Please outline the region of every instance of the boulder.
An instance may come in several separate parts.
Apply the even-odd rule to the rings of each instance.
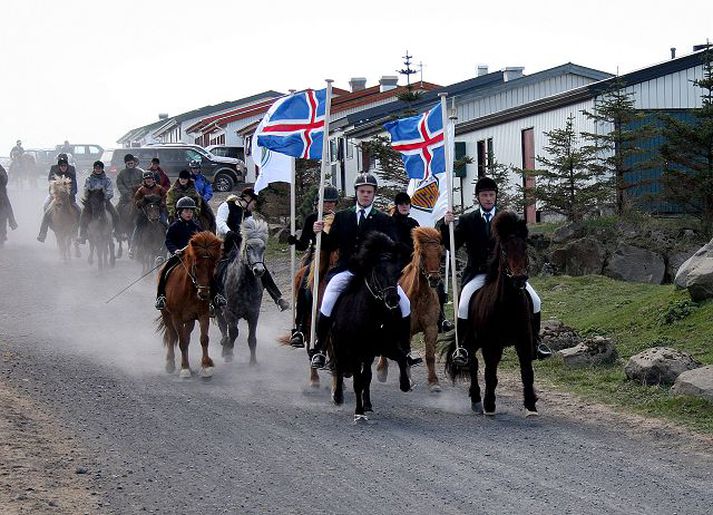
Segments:
[[[670,253],[668,256],[667,265],[667,276],[671,279],[675,278],[679,269],[689,259],[699,250],[699,246],[690,246],[683,249],[684,250],[679,249]]]
[[[631,282],[639,282],[657,284],[661,284],[664,278],[665,270],[665,264],[662,256],[655,252],[645,249],[626,244],[620,244],[610,258],[608,263],[604,271],[606,275],[615,279]]]
[[[592,238],[582,238],[571,242],[563,247],[552,252],[550,256],[550,260],[557,268],[560,273],[576,276],[592,274],[601,274],[603,268],[605,257],[605,251],[601,244],[596,240]]]
[[[562,358],[566,366],[573,367],[584,367],[608,364],[615,362],[618,358],[618,354],[612,340],[605,337],[598,336],[586,339],[574,347],[561,350],[557,352]]]
[[[624,370],[628,379],[651,385],[664,384],[672,384],[681,373],[698,368],[700,364],[689,354],[670,347],[653,347],[631,357],[625,366]]]
[[[679,288],[687,288],[691,297],[695,301],[701,301],[709,298],[713,298],[713,239],[712,241],[700,248],[697,252],[681,265],[676,275],[674,282]]]
[[[551,350],[556,351],[573,347],[581,343],[582,339],[574,329],[563,324],[561,321],[552,319],[543,322],[540,334],[542,342],[546,344]]]
[[[581,237],[584,233],[584,229],[583,225],[579,222],[573,222],[557,228],[552,235],[552,241],[556,243],[561,243],[567,240],[577,237]]]
[[[713,402],[713,365],[710,365],[681,373],[676,380],[672,390],[673,393],[680,394],[695,395],[693,396],[701,397]]]

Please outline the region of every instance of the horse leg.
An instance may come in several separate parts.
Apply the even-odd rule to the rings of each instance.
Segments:
[[[333,402],[337,405],[342,405],[344,401],[343,386],[343,374],[341,369],[337,363],[333,376],[332,383],[332,396]]]
[[[256,347],[257,341],[256,337],[257,321],[257,315],[248,319],[248,343],[250,351],[250,365],[257,365],[256,354]]]
[[[496,407],[496,401],[495,390],[498,383],[497,372],[497,368],[502,356],[502,348],[498,346],[494,350],[493,348],[483,349],[483,355],[485,363],[484,372],[485,384],[484,409],[484,414],[490,416],[495,415]]]
[[[166,348],[166,356],[165,369],[168,374],[175,372],[175,348],[178,338],[178,334],[174,326],[172,318],[165,313],[162,313],[163,321],[165,326],[165,330],[163,339],[164,345]]]
[[[195,320],[191,320],[184,323],[180,323],[179,346],[181,353],[181,365],[180,378],[191,378],[191,372],[189,367],[188,350],[191,334],[195,325]]]
[[[112,268],[115,266],[115,259],[116,261],[115,253],[115,249],[113,240],[110,236],[108,244],[109,259],[109,263]]]
[[[364,386],[364,365],[360,363],[353,375],[353,388],[355,396],[355,401],[354,422],[356,423],[360,420],[365,420],[366,418],[364,410],[363,396]]]
[[[471,384],[470,383],[469,394],[471,401],[471,407],[472,411],[478,414],[482,414],[483,412],[481,397],[481,392],[479,384],[478,373],[479,363],[476,354],[475,349],[469,350],[470,357],[469,366],[469,372]]]
[[[378,360],[376,369],[377,371],[377,380],[383,383],[387,381],[388,375],[388,367],[389,367],[387,358],[381,355]]]
[[[363,408],[364,412],[373,412],[372,405],[370,397],[370,385],[372,378],[372,372],[371,367],[373,362],[368,363],[364,363],[362,373],[363,371],[363,391],[362,389]]]
[[[93,265],[94,253],[94,245],[92,241],[90,241],[89,244],[89,248],[88,263],[89,265]]]
[[[231,318],[226,321],[227,326],[228,336],[225,345],[223,345],[222,356],[226,362],[232,362],[235,342],[239,334],[238,321]]]
[[[207,315],[199,318],[200,334],[200,342],[202,350],[201,371],[201,377],[208,378],[213,375],[214,364],[213,360],[209,357],[208,349],[209,345],[209,329],[210,319]]]
[[[521,378],[523,386],[524,404],[526,411],[526,416],[530,416],[537,415],[536,403],[538,399],[534,389],[534,373],[532,365],[532,352],[529,346],[528,339],[524,339],[516,345],[516,349],[519,361]]]
[[[405,355],[398,357],[397,362],[399,369],[399,386],[401,391],[406,392],[411,391],[413,384],[411,380],[410,373],[410,368],[407,363]]]
[[[427,369],[427,379],[429,390],[433,393],[441,392],[441,389],[435,369],[435,360],[437,333],[438,330],[436,324],[431,323],[424,331],[425,358]]]

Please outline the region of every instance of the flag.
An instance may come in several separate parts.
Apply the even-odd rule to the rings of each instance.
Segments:
[[[411,197],[411,217],[418,221],[421,226],[433,227],[445,214],[448,207],[448,193],[446,185],[446,172],[445,167],[441,168],[432,168],[433,173],[429,173],[425,178],[412,178],[409,184],[407,192]],[[453,147],[455,132],[455,125],[451,122],[448,127],[447,142]],[[441,143],[441,153],[445,146]],[[445,156],[442,161],[445,165]]]
[[[258,140],[257,136],[269,118],[272,111],[276,105],[272,106],[258,126],[251,143],[251,152],[254,163],[259,167],[259,174],[255,183],[254,189],[257,194],[271,183],[276,182],[282,182],[291,183],[292,177],[293,158],[286,155],[271,151],[264,147],[258,145]]]
[[[390,122],[384,125],[385,129],[390,133],[392,148],[400,152],[409,178],[425,180],[435,174],[445,172],[444,137],[441,105],[439,104],[421,115],[401,119]]]
[[[266,116],[267,120],[260,130],[255,133],[258,145],[279,153],[297,158],[310,159],[321,159],[325,121],[326,89],[316,91],[310,89],[279,99],[275,102]]]

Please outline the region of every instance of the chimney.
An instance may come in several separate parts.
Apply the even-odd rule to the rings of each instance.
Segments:
[[[489,74],[488,73],[488,65],[487,65],[482,64],[477,66],[477,75],[478,77]]]
[[[523,76],[524,67],[506,67],[503,72],[503,81],[505,82],[520,78]]]
[[[159,120],[164,120],[168,119],[168,114],[166,113],[159,113],[158,116]]]
[[[382,76],[379,81],[380,87],[380,91],[383,92],[391,90],[396,88],[398,84],[398,76]]]
[[[693,46],[693,52],[695,52],[706,49],[709,45],[707,44],[699,44]]]
[[[675,59],[676,57],[676,49],[675,47],[671,47],[670,49],[671,55],[671,59]]]
[[[367,79],[362,77],[354,77],[350,79],[349,84],[352,92],[363,91],[366,87]]]

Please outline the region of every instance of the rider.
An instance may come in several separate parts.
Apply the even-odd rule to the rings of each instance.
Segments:
[[[326,338],[330,328],[332,311],[340,295],[348,286],[353,276],[349,268],[351,257],[357,254],[367,234],[373,231],[378,231],[386,234],[396,241],[394,225],[391,217],[374,208],[373,203],[378,184],[375,176],[370,173],[361,173],[355,178],[354,187],[357,201],[355,206],[336,213],[329,233],[324,232],[322,242],[326,251],[339,249],[339,260],[332,271],[323,296],[317,328],[317,340],[314,346],[311,364],[312,368],[323,368],[326,360],[324,349]],[[399,344],[406,355],[409,366],[415,364],[423,360],[410,357],[410,302],[402,288],[398,286],[402,318],[399,330]],[[312,228],[316,234],[324,230],[324,221],[315,221]]]
[[[224,289],[226,271],[229,264],[239,251],[242,240],[240,233],[240,227],[244,219],[252,216],[252,212],[256,205],[258,197],[253,188],[245,188],[239,196],[231,195],[219,206],[216,216],[216,223],[217,235],[223,239],[223,256],[217,265],[215,274],[218,290],[222,297]],[[263,286],[282,312],[290,308],[283,296],[266,266],[265,270],[260,279]]]
[[[134,198],[136,192],[140,186],[143,180],[143,170],[137,166],[139,160],[130,153],[124,156],[125,168],[118,172],[116,179],[116,184],[119,195],[119,200],[117,206],[117,211],[121,213],[126,217],[127,207],[133,206]]]
[[[190,172],[184,169],[180,171],[178,178],[167,192],[166,201],[169,218],[169,222],[176,219],[176,205],[178,200],[183,197],[191,197],[196,205],[195,212],[196,219],[199,215],[200,211],[201,198],[195,187],[194,182],[192,181]]]
[[[202,201],[201,206],[201,213],[203,213],[211,223],[215,220],[215,216],[209,204],[210,199],[213,197],[213,192],[211,184],[205,176],[201,172],[201,160],[195,159],[189,162],[189,167],[196,190],[201,197]]]
[[[154,171],[146,170],[143,174],[143,182],[135,194],[134,201],[138,214],[135,227],[131,239],[130,257],[133,257],[134,251],[133,241],[135,242],[148,221],[143,211],[143,208],[153,202],[159,201],[160,214],[160,221],[164,226],[168,226],[165,213],[166,207],[166,192],[161,186],[156,183]]]
[[[304,332],[309,322],[312,301],[311,292],[307,283],[309,275],[305,273],[299,286],[295,303],[295,325],[292,331],[290,343],[293,348],[304,348]],[[316,237],[313,227],[318,215],[316,211],[306,216],[302,225],[302,231],[299,238],[294,235],[288,236],[288,243],[300,251],[310,250],[301,264],[306,267],[311,263]],[[338,189],[330,185],[325,185],[323,196],[323,211],[324,215],[333,214],[339,198]],[[316,197],[315,204],[320,200]]]
[[[65,140],[61,148],[60,149],[61,152],[66,154],[69,153],[73,153],[74,148],[73,147],[69,142],[68,140]]]
[[[170,180],[165,172],[160,165],[160,159],[154,156],[151,160],[148,170],[154,172],[155,178],[156,183],[160,185],[164,190],[164,191],[168,191],[171,185]]]
[[[180,261],[182,253],[195,233],[203,231],[201,227],[194,219],[194,214],[197,209],[195,201],[189,197],[184,197],[178,200],[176,207],[178,218],[169,227],[166,234],[165,245],[172,255],[166,262],[161,271],[157,291],[157,298],[155,304],[156,309],[160,310],[165,309],[166,305],[165,289],[168,276],[171,271]],[[211,283],[211,297],[215,306],[225,305],[225,300],[222,295],[216,294],[215,279]]]
[[[474,293],[485,284],[487,264],[494,251],[495,243],[491,228],[492,221],[495,216],[498,187],[494,180],[488,177],[482,177],[476,182],[475,193],[479,205],[479,209],[461,216],[454,228],[455,246],[456,250],[465,243],[468,257],[467,264],[463,271],[461,292],[458,309],[457,329],[459,345],[463,345],[468,326],[468,312],[470,300]],[[528,282],[525,288],[532,301],[533,309],[532,329],[536,339],[536,359],[544,359],[552,355],[549,348],[539,340],[539,335],[541,320],[541,302],[539,296]],[[456,219],[451,211],[446,211],[441,228],[441,234],[444,245],[448,247],[450,243],[448,224]]]
[[[106,209],[111,215],[113,226],[116,227],[118,220],[118,214],[111,202],[113,195],[113,186],[111,180],[106,174],[104,170],[104,163],[98,160],[93,163],[93,171],[86,179],[84,185],[84,200],[88,200],[88,191],[103,190],[104,194]],[[80,217],[80,228],[78,242],[81,244],[85,244],[87,240],[87,229],[90,222],[86,206]]]
[[[10,152],[10,156],[13,161],[20,158],[24,153],[24,148],[22,147],[22,143],[19,139],[16,141],[16,145],[12,148]]]
[[[5,169],[0,164],[0,246],[2,246],[7,238],[6,220],[12,230],[16,230],[18,226],[15,220],[13,210],[7,192],[8,175]]]
[[[72,182],[70,194],[70,202],[78,214],[82,211],[76,203],[76,196],[78,189],[76,171],[74,166],[69,165],[66,153],[62,153],[58,155],[57,164],[51,166],[48,176],[48,181],[52,181],[58,178],[63,177],[69,178]],[[37,240],[41,242],[45,241],[50,221],[49,207],[52,200],[52,196],[48,194],[43,206],[43,216],[40,229]]]

